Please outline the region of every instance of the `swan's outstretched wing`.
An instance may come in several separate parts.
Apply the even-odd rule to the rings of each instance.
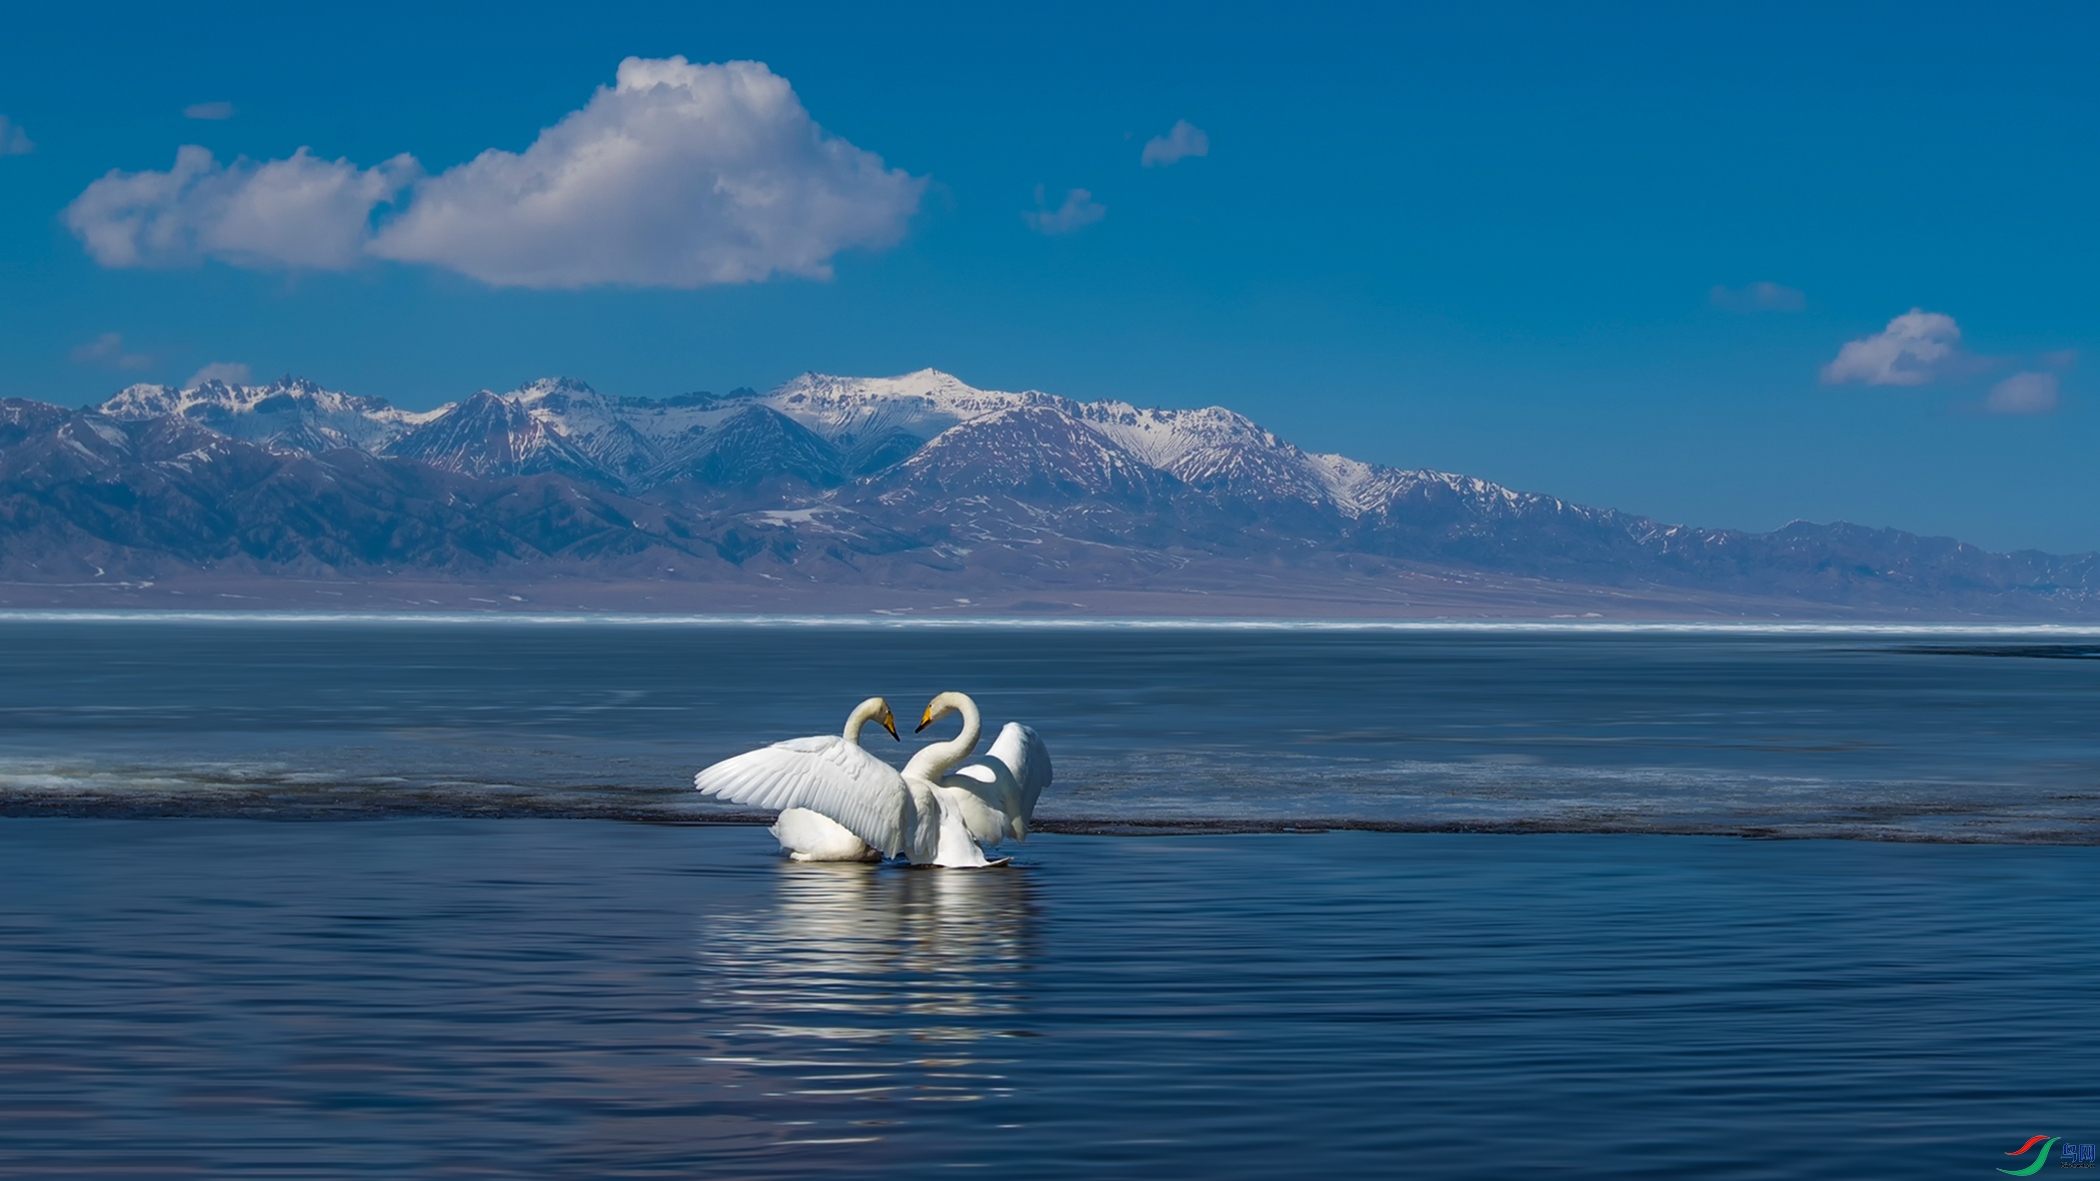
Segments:
[[[892,856],[903,846],[911,795],[899,773],[856,744],[834,735],[792,739],[743,754],[710,766],[695,776],[695,787],[703,793],[734,803],[771,810],[802,807],[831,818],[875,849]]]
[[[1016,723],[1006,723],[987,754],[968,760],[942,779],[941,787],[958,790],[944,797],[944,807],[957,810],[973,837],[992,846],[1011,840],[1025,841],[1036,800],[1051,781],[1051,765],[1046,747],[1032,728]]]
[[[1025,837],[1025,821],[1021,821],[1021,790],[1005,765],[988,757],[979,757],[957,767],[941,780],[936,794],[944,821],[951,816],[958,817],[972,838],[986,845],[994,845]]]
[[[988,756],[1005,764],[1020,789],[1021,818],[1030,818],[1041,792],[1052,782],[1052,764],[1046,747],[1034,728],[1010,721],[1004,726],[988,752]]]

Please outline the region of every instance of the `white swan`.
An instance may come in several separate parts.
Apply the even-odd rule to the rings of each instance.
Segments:
[[[981,718],[975,703],[961,693],[942,693],[926,706],[919,729],[954,711],[963,714],[963,730],[953,739],[930,744],[914,754],[901,775],[857,746],[858,723],[850,718],[846,738],[793,739],[712,765],[694,778],[700,791],[737,804],[784,809],[773,833],[798,860],[857,860],[902,854],[913,863],[965,868],[990,865],[980,845],[1025,839],[1035,800],[1052,779],[1047,751],[1033,729],[1009,722],[987,757],[967,762],[981,735]],[[872,699],[854,717],[881,701]]]
[[[922,747],[907,764],[902,775],[917,798],[929,796],[938,804],[939,822],[936,837],[936,864],[959,866],[989,865],[980,846],[1025,840],[1035,801],[1052,779],[1048,751],[1032,727],[1007,722],[986,757],[970,759],[982,732],[981,714],[973,700],[960,692],[943,692],[930,701],[916,730],[920,731],[951,712],[962,714],[962,727],[956,738]]]
[[[795,861],[876,861],[896,850],[891,813],[910,799],[898,772],[860,746],[860,734],[867,721],[876,721],[901,742],[887,701],[871,696],[850,712],[841,735],[791,739],[716,763],[694,776],[696,789],[734,803],[782,809],[770,831]],[[873,844],[862,837],[873,833]]]

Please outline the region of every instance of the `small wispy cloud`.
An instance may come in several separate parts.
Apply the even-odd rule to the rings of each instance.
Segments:
[[[1210,145],[1207,133],[1184,120],[1178,120],[1166,134],[1154,137],[1145,144],[1141,156],[1141,165],[1145,167],[1168,166],[1188,157],[1202,157],[1208,155]]]
[[[1024,220],[1033,229],[1047,236],[1071,233],[1102,220],[1107,212],[1105,206],[1093,200],[1090,190],[1075,188],[1068,191],[1061,205],[1053,211],[1045,203],[1045,188],[1039,184],[1035,191],[1038,209],[1022,213]]]
[[[184,108],[183,113],[186,118],[195,120],[218,121],[232,118],[237,111],[230,101],[212,101],[192,104]]]
[[[1773,311],[1780,312],[1797,312],[1805,309],[1805,296],[1802,291],[1769,281],[1758,281],[1736,289],[1717,284],[1709,290],[1709,298],[1712,305],[1723,310],[1748,313]]]
[[[2059,380],[2056,374],[2039,372],[2020,372],[2003,379],[1992,387],[1984,404],[1985,411],[1992,414],[2029,415],[2052,413],[2058,408]]]
[[[36,146],[18,124],[13,122],[6,116],[0,114],[0,157],[27,154],[33,151]]]
[[[1953,374],[1964,366],[1966,355],[1962,350],[1960,329],[1952,317],[1915,308],[1891,320],[1882,332],[1844,344],[1835,358],[1821,369],[1824,383],[1913,386],[1927,384]]]
[[[120,332],[105,332],[94,340],[71,349],[71,359],[77,363],[124,370],[138,370],[148,368],[154,359],[148,354],[127,352]]]
[[[185,384],[185,388],[195,388],[209,382],[218,382],[235,386],[249,384],[251,377],[251,369],[247,364],[230,362],[213,362],[192,374]]]

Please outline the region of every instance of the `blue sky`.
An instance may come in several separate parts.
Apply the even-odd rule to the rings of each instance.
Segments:
[[[2100,18],[2080,6],[1146,6],[926,7],[904,14],[863,6],[511,6],[485,12],[374,3],[316,15],[281,6],[17,12],[0,58],[0,394],[82,404],[134,380],[180,381],[216,362],[424,406],[557,373],[631,396],[774,384],[805,370],[882,375],[933,365],[982,386],[1237,409],[1305,446],[1390,464],[1435,467],[1681,522],[1762,529],[1804,516],[1951,534],[1999,548],[2100,549],[2094,214],[2100,203],[2100,79],[2088,52]],[[758,61],[822,131],[803,134],[776,103],[765,127],[803,146],[759,159],[768,179],[821,196],[788,222],[719,230],[719,148],[653,141],[613,87],[623,60],[676,57],[712,86],[717,62]],[[663,153],[661,200],[601,191],[549,223],[507,188],[543,129],[570,122]],[[233,193],[304,146],[296,179],[342,181],[377,204],[234,247],[194,193]],[[187,206],[97,184],[107,173],[170,174],[183,144],[212,154]],[[1185,121],[1208,151],[1144,165],[1146,145]],[[150,240],[128,217],[143,207],[173,236]]]

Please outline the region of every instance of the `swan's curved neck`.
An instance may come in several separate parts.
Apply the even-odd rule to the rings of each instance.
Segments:
[[[848,743],[859,744],[861,732],[865,724],[880,717],[887,708],[885,701],[879,697],[865,700],[850,713],[844,726],[843,737]]]
[[[942,742],[931,743],[914,754],[906,768],[906,775],[916,774],[929,779],[938,779],[973,753],[981,735],[981,715],[973,700],[962,693],[944,693],[935,700],[951,705],[963,718],[962,728],[956,737]]]

